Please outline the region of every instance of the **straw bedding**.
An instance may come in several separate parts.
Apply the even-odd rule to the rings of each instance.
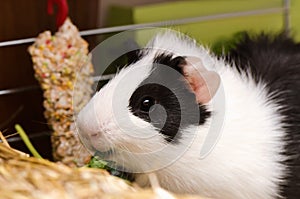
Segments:
[[[201,197],[193,196],[176,196],[160,188],[156,188],[145,190],[133,185],[126,181],[110,175],[104,170],[88,168],[84,167],[80,168],[73,168],[57,163],[51,162],[47,160],[31,157],[28,155],[10,148],[0,132],[1,143],[0,144],[0,198],[7,199],[51,199],[55,198],[66,199],[94,199],[92,198],[119,199],[139,198],[151,199],[164,198],[201,199]]]

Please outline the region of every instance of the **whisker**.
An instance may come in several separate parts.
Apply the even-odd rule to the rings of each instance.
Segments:
[[[22,106],[19,106],[16,111],[12,114],[11,113],[10,117],[0,124],[0,129],[2,129],[6,126],[10,124],[22,111],[24,108],[23,104]]]
[[[51,125],[51,123],[49,122],[41,121],[35,120],[31,120],[31,122],[39,124]]]
[[[3,130],[2,131],[3,134],[8,132],[8,128],[6,128]]]

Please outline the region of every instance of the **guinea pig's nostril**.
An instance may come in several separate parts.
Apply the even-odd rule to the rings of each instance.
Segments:
[[[99,136],[99,133],[94,133],[90,134],[90,137],[95,137]]]

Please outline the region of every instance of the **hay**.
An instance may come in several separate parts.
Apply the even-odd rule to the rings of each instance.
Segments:
[[[26,154],[10,148],[0,131],[0,137],[2,141],[0,145],[0,198],[11,199],[49,199],[57,198],[66,199],[91,199],[95,198],[116,199],[142,198],[149,199],[165,198],[198,199],[202,198],[195,196],[178,196],[172,195],[162,189],[144,190],[121,179],[110,175],[104,170],[88,168],[72,168],[59,163],[55,163],[42,159],[30,157]]]
[[[2,197],[7,199],[14,198],[99,198],[99,195],[113,193],[117,193],[121,191],[126,191],[133,190],[133,187],[129,186],[126,182],[109,175],[106,171],[103,170],[83,168],[79,169],[72,169],[61,164],[57,164],[46,160],[25,156],[11,149],[3,144],[0,144],[0,192]]]

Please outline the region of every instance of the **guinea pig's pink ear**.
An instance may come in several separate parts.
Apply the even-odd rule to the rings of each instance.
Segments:
[[[186,63],[183,65],[181,65],[183,73],[190,86],[191,89],[194,93],[196,97],[197,102],[202,104],[207,103],[211,100],[216,93],[219,87],[220,83],[220,77],[216,72],[207,70],[203,65],[201,60],[199,58],[193,57],[186,57]]]

